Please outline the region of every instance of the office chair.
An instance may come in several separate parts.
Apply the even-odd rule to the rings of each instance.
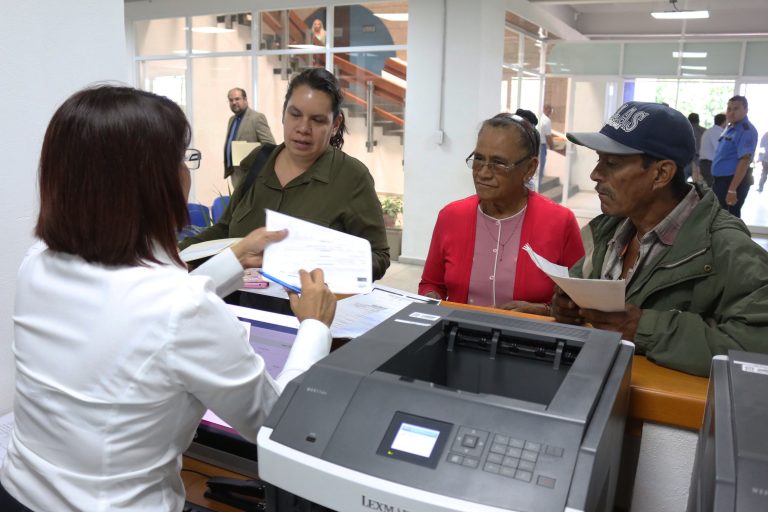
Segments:
[[[217,222],[225,210],[230,200],[230,196],[218,196],[213,202],[211,208],[212,221],[215,223]]]
[[[188,203],[188,210],[190,218],[190,225],[204,227],[212,226],[210,211],[206,205],[195,203]]]

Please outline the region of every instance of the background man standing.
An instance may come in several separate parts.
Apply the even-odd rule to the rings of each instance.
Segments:
[[[760,152],[758,158],[762,165],[762,169],[761,176],[759,183],[758,192],[762,192],[765,183],[768,176],[768,132],[765,132],[761,139],[760,146]]]
[[[239,163],[232,160],[232,141],[241,141],[275,144],[275,141],[268,124],[266,117],[261,113],[249,108],[246,93],[242,88],[234,88],[228,92],[229,106],[234,115],[228,120],[227,136],[224,149],[225,172],[224,177],[232,177],[232,184],[235,189],[243,179],[247,171],[240,168]]]
[[[720,139],[713,163],[712,168],[714,179],[713,189],[722,207],[735,216],[740,218],[742,208],[752,182],[750,165],[756,149],[758,136],[756,129],[749,121],[747,116],[748,108],[747,99],[743,96],[734,96],[728,101],[726,115],[729,124]]]
[[[701,139],[706,129],[700,125],[700,118],[698,113],[689,113],[688,119],[692,127],[696,143],[696,153],[694,159],[685,169],[686,178],[693,178],[693,181],[700,182],[700,167],[699,163],[700,159],[700,149]]]
[[[545,104],[543,107],[543,113],[539,119],[539,123],[538,127],[540,134],[540,138],[541,142],[540,147],[537,191],[540,190],[541,184],[545,169],[548,149],[554,149],[554,145],[551,124],[551,116],[553,109],[550,104]]]
[[[705,131],[701,138],[699,153],[699,162],[701,175],[704,182],[708,187],[712,188],[714,181],[712,174],[712,164],[717,148],[719,139],[724,131],[727,122],[725,114],[719,113],[714,118],[714,125]]]

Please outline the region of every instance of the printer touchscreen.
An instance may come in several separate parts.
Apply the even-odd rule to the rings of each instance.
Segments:
[[[393,417],[377,451],[377,454],[435,468],[451,431],[452,424],[428,418],[421,417],[397,411]]]

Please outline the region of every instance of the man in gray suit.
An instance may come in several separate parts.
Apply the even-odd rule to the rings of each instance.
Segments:
[[[232,185],[235,189],[247,174],[248,169],[241,169],[237,162],[232,162],[232,141],[241,141],[275,144],[274,139],[265,116],[261,113],[249,108],[246,93],[242,88],[234,88],[228,92],[228,99],[230,108],[233,113],[228,122],[227,135],[224,148],[225,178],[232,176]]]

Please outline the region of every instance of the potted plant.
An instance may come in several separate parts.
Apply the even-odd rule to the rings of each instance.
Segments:
[[[398,215],[403,212],[403,203],[401,198],[393,196],[387,196],[380,199],[384,218],[385,227],[390,228],[395,227]]]
[[[398,215],[403,212],[403,202],[401,198],[397,196],[386,196],[380,198],[387,235],[387,239],[390,250],[390,256],[392,260],[397,260],[401,254],[402,232],[402,228],[396,226]]]

